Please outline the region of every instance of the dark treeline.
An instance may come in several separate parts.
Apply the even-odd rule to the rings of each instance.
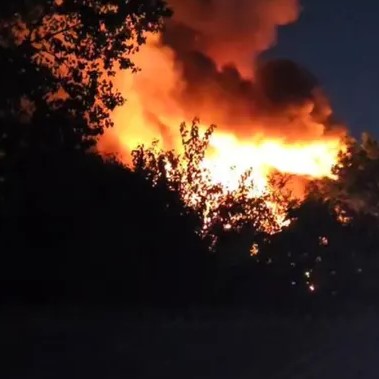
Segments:
[[[213,251],[209,251],[209,241],[196,233],[201,227],[200,214],[184,205],[178,191],[164,179],[152,187],[150,172],[144,163],[134,172],[112,158],[99,157],[92,149],[103,129],[112,125],[108,114],[124,101],[111,85],[115,66],[133,70],[132,53],[143,41],[142,31],[159,31],[170,12],[164,1],[141,1],[117,2],[119,9],[101,7],[108,2],[97,0],[82,2],[67,0],[61,2],[32,0],[0,4],[0,60],[1,76],[0,99],[0,202],[1,230],[0,295],[3,302],[60,303],[88,302],[187,306],[198,304],[243,305],[257,308],[304,309],[355,304],[374,305],[378,290],[376,280],[378,261],[379,149],[376,142],[365,135],[361,141],[348,141],[349,148],[335,168],[340,180],[312,183],[305,201],[289,209],[289,217],[295,218],[289,227],[274,235],[265,234],[245,219],[236,230],[213,229],[217,242]],[[252,243],[259,243],[259,254],[251,255]],[[228,212],[235,206],[227,203]],[[132,25],[123,21],[131,17]],[[343,215],[349,222],[340,222]]]

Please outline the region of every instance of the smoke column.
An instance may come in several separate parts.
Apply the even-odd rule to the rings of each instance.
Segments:
[[[142,71],[136,74],[120,73],[116,83],[127,99],[125,106],[117,109],[113,116],[116,127],[107,131],[99,144],[100,151],[117,152],[127,161],[130,152],[138,143],[150,144],[153,139],[159,139],[164,148],[180,148],[179,124],[183,121],[190,121],[197,115],[204,125],[217,124],[212,147],[217,165],[235,165],[243,170],[248,165],[263,167],[272,167],[281,171],[303,175],[318,176],[327,175],[336,159],[344,129],[335,121],[331,106],[316,78],[304,68],[289,60],[275,60],[263,62],[259,54],[276,44],[278,27],[295,22],[300,15],[300,3],[296,0],[170,0],[175,15],[167,23],[164,33],[159,36],[149,36],[147,43],[133,59]],[[233,162],[228,159],[232,155],[243,157],[244,162]],[[219,176],[226,175],[222,169]]]

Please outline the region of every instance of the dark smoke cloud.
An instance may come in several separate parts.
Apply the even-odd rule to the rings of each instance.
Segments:
[[[295,21],[299,14],[298,0],[241,0],[237,1],[225,0],[170,0],[174,10],[174,17],[167,26],[162,42],[171,47],[175,52],[178,66],[182,72],[185,85],[179,103],[184,104],[189,118],[194,116],[193,111],[206,123],[215,123],[244,137],[269,129],[271,134],[285,135],[292,139],[312,134],[315,130],[308,130],[313,122],[323,124],[326,128],[316,133],[328,133],[336,128],[330,105],[316,78],[304,68],[289,60],[278,60],[259,62],[258,55],[275,43],[277,26]]]
[[[319,86],[317,79],[309,72],[292,61],[281,59],[276,60],[265,62],[257,67],[255,79],[255,83],[261,94],[270,103],[279,107],[293,104],[302,103],[306,100],[313,100],[313,90]]]

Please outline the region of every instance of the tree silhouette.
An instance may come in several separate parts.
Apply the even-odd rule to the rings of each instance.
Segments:
[[[367,137],[362,147],[350,143],[348,150],[340,155],[340,159],[334,169],[337,179],[324,179],[310,182],[305,198],[301,201],[292,201],[285,189],[286,178],[278,174],[273,176],[268,193],[257,197],[251,195],[254,185],[249,172],[241,176],[239,187],[233,191],[227,191],[221,186],[212,182],[210,172],[201,164],[205,158],[212,127],[202,137],[196,119],[191,126],[181,125],[184,154],[160,151],[156,142],[151,148],[141,147],[134,152],[134,168],[149,180],[152,186],[164,185],[168,190],[179,194],[185,204],[199,215],[198,233],[208,238],[214,252],[214,268],[217,280],[213,283],[213,297],[224,302],[241,302],[290,308],[299,308],[310,305],[314,302],[334,305],[361,300],[368,295],[367,288],[375,294],[377,290],[372,280],[378,267],[375,249],[378,243],[373,197],[377,192],[372,193],[376,180],[376,160],[378,156],[376,143]],[[290,222],[284,228],[277,225],[278,211]],[[365,209],[371,209],[371,213],[351,206],[357,199],[365,202]]]
[[[109,117],[110,112],[124,100],[111,81],[119,69],[137,69],[131,60],[132,55],[145,40],[146,34],[159,31],[163,24],[163,19],[171,14],[164,1],[139,0],[125,1],[105,1],[101,0],[79,1],[74,0],[54,1],[26,0],[22,1],[2,3],[1,7],[0,34],[0,63],[3,84],[0,93],[0,114],[3,130],[7,126],[7,133],[1,133],[1,147],[15,140],[19,143],[32,140],[39,143],[44,139],[48,139],[49,144],[53,142],[68,145],[93,143],[95,137],[106,127],[113,125]],[[23,128],[20,124],[20,118],[25,122],[33,118],[33,128]],[[18,128],[10,124],[18,122]]]
[[[250,169],[241,176],[238,187],[230,191],[213,180],[210,170],[204,166],[209,139],[215,128],[213,125],[205,131],[200,131],[199,120],[195,119],[189,127],[184,122],[180,127],[182,141],[183,153],[159,150],[158,141],[154,141],[151,147],[139,146],[133,153],[133,169],[146,177],[153,186],[165,186],[168,190],[178,193],[187,207],[197,213],[202,221],[199,225],[199,234],[215,243],[218,237],[225,231],[242,229],[249,226],[252,233],[269,232],[280,230],[277,216],[278,212],[284,213],[286,208],[291,204],[289,197],[283,190],[284,177],[278,173],[273,175],[269,183],[270,190],[260,196],[254,196],[255,185]]]
[[[105,127],[112,126],[110,112],[124,100],[111,82],[117,70],[128,69],[136,70],[131,56],[145,40],[146,33],[154,33],[161,29],[164,18],[171,15],[165,1],[137,0],[128,1],[77,0],[24,0],[0,3],[0,68],[2,83],[0,90],[0,208],[2,224],[8,224],[6,220],[15,219],[14,210],[21,207],[23,190],[20,185],[29,173],[31,160],[42,164],[58,151],[65,153],[86,150],[96,142],[96,137]]]
[[[47,281],[42,293],[58,290],[52,283],[62,283],[63,288],[70,288],[72,297],[84,287],[96,297],[108,286],[111,299],[113,292],[125,294],[124,301],[151,301],[154,297],[159,301],[187,300],[199,290],[204,266],[203,244],[194,233],[196,218],[191,216],[172,192],[165,192],[164,188],[151,188],[143,177],[131,172],[121,165],[90,154],[84,154],[104,128],[112,125],[108,113],[124,101],[112,84],[112,79],[118,69],[139,69],[132,63],[132,55],[144,41],[146,34],[159,31],[170,12],[164,1],[35,1],[2,3],[0,29],[0,64],[4,81],[0,91],[1,155],[1,224],[2,262],[1,279],[6,280],[27,281],[23,291],[29,287],[35,293],[34,281]]]
[[[199,120],[195,119],[189,127],[184,122],[180,128],[182,139],[183,152],[167,151],[160,150],[157,140],[149,147],[140,146],[133,153],[133,169],[148,181],[154,187],[163,188],[179,197],[188,213],[197,216],[196,230],[213,252],[213,265],[212,278],[215,274],[215,279],[210,288],[213,300],[225,303],[244,301],[259,303],[261,301],[272,302],[275,292],[282,292],[284,280],[278,275],[271,275],[271,282],[266,280],[270,269],[270,254],[274,255],[274,250],[267,241],[271,241],[282,228],[282,217],[286,218],[286,212],[297,203],[291,199],[285,188],[287,178],[278,173],[273,174],[269,181],[268,191],[260,196],[254,195],[255,184],[250,170],[241,176],[238,187],[232,190],[228,190],[212,180],[211,172],[203,165],[210,137],[214,130],[214,125],[201,133],[199,126]],[[279,269],[290,277],[290,268],[285,264]]]
[[[367,133],[362,134],[361,141],[353,139],[348,140],[346,151],[341,153],[340,158],[333,171],[338,180],[324,180],[316,184],[322,196],[329,199],[346,212],[357,212],[379,217],[379,200],[378,196],[379,182],[379,147],[377,142]]]
[[[69,301],[90,299],[109,302],[175,304],[197,301],[206,293],[205,281],[210,280],[209,257],[205,244],[195,233],[196,221],[180,204],[174,193],[157,187],[151,187],[144,177],[134,173],[116,161],[105,160],[95,155],[78,152],[70,154],[55,154],[47,161],[42,157],[34,156],[25,168],[28,174],[19,177],[17,191],[9,206],[13,213],[7,213],[0,232],[2,250],[0,276],[0,296],[5,282],[15,283],[15,290],[31,291],[30,299],[48,295],[59,300],[64,295]],[[46,283],[37,289],[33,283]]]
[[[319,306],[323,302],[322,310],[328,304],[337,307],[344,305],[350,307],[361,301],[374,303],[377,292],[377,288],[372,281],[377,275],[378,261],[376,251],[376,247],[379,242],[374,216],[350,211],[348,217],[337,208],[335,201],[324,197],[325,192],[317,193],[314,186],[301,204],[291,209],[288,216],[292,219],[291,224],[280,233],[274,235],[261,246],[259,260],[270,264],[277,278],[281,278],[281,285],[292,289],[292,293],[305,297],[311,296]],[[302,304],[297,301],[296,307]]]

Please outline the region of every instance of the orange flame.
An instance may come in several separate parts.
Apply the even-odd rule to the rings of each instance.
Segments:
[[[231,134],[216,133],[210,142],[211,151],[208,158],[206,159],[205,164],[210,170],[215,180],[228,188],[234,189],[241,175],[252,167],[256,186],[259,192],[263,192],[267,185],[267,179],[270,173],[274,170],[284,173],[310,177],[314,178],[331,177],[331,168],[336,161],[340,147],[340,141],[336,139],[319,140],[290,143],[277,139],[272,139],[269,137],[259,140],[241,140]],[[230,170],[231,167],[235,167],[235,170]]]
[[[305,178],[313,178],[332,177],[332,167],[337,162],[338,154],[342,147],[341,132],[326,133],[326,125],[313,119],[311,115],[313,109],[312,104],[305,103],[293,105],[288,113],[268,115],[258,115],[256,120],[251,120],[251,125],[245,125],[242,132],[233,126],[232,122],[224,116],[223,104],[212,106],[208,99],[211,95],[204,93],[205,102],[209,107],[204,111],[202,107],[202,120],[210,120],[215,114],[226,122],[219,124],[209,140],[209,148],[202,163],[204,169],[208,171],[213,184],[220,184],[226,191],[233,191],[238,187],[241,177],[247,170],[252,169],[251,177],[254,181],[254,193],[249,195],[256,197],[262,196],[270,190],[269,177],[273,172],[295,175]],[[169,47],[162,45],[159,35],[151,35],[148,39],[148,43],[140,49],[134,60],[142,70],[137,73],[121,72],[117,78],[117,84],[127,99],[125,106],[117,109],[112,116],[116,126],[107,131],[99,142],[98,147],[101,152],[116,152],[126,164],[131,162],[130,152],[140,144],[150,145],[153,140],[158,140],[161,148],[167,150],[175,149],[178,153],[182,153],[182,141],[178,126],[189,117],[189,106],[180,98],[180,94],[187,85],[183,77],[182,68],[175,58],[175,52]],[[304,180],[292,182],[291,189],[296,197],[302,198],[304,189]],[[283,214],[277,210],[278,216],[283,222]],[[236,98],[236,111],[238,112],[238,102]],[[240,120],[237,112],[236,120]],[[284,132],[280,131],[283,124]],[[200,127],[205,130],[205,126]]]

